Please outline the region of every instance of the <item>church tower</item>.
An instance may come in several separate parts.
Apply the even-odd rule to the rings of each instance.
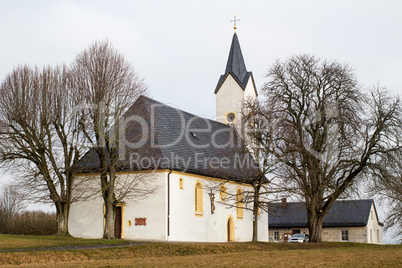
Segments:
[[[258,96],[252,73],[247,71],[243,56],[241,50],[239,41],[236,31],[233,36],[228,59],[226,66],[225,73],[220,76],[219,80],[214,93],[216,94],[216,120],[228,124],[235,124],[240,122],[241,111],[242,103],[249,98],[254,99]]]

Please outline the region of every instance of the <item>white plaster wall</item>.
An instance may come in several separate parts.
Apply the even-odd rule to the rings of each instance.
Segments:
[[[153,183],[159,187],[156,193],[142,200],[125,200],[124,230],[124,238],[135,240],[176,241],[221,242],[227,242],[227,220],[231,214],[234,221],[235,229],[235,241],[252,241],[252,226],[253,220],[252,211],[244,209],[244,219],[237,219],[236,208],[227,208],[224,204],[220,204],[219,182],[205,179],[189,174],[174,172],[170,175],[170,236],[168,236],[167,193],[167,183],[168,171],[151,174]],[[84,202],[72,203],[69,221],[69,228],[71,236],[87,238],[103,238],[103,199],[99,196]],[[199,179],[203,186],[203,204],[204,212],[202,217],[195,215],[195,184]],[[261,212],[259,219],[258,237],[260,241],[268,241],[268,218],[267,213]],[[212,187],[215,194],[215,214],[211,214],[211,205],[208,187]],[[225,183],[229,193],[235,194],[238,186],[231,183]],[[135,226],[135,218],[147,218],[145,226]],[[179,178],[183,178],[183,189],[179,189]],[[252,188],[241,185],[244,192]],[[136,174],[130,174],[131,178]],[[132,221],[129,227],[128,221]],[[92,177],[98,178],[97,174]]]
[[[373,203],[370,210],[370,213],[367,225],[367,243],[381,244],[383,243],[382,238],[383,234],[383,227],[378,224],[378,220]],[[370,230],[372,230],[372,241],[370,238]],[[377,230],[378,230],[379,236],[378,238],[377,234]]]
[[[98,195],[86,201],[75,202],[71,204],[68,225],[70,234],[75,237],[88,238],[103,238],[103,201],[102,196]],[[80,176],[76,178],[75,185],[82,181],[92,181],[92,183],[97,184],[99,176],[93,175],[94,176],[82,177]],[[95,190],[98,186],[100,189],[100,185],[96,185],[94,188],[86,187],[82,184],[81,187],[75,188],[73,191],[73,196],[77,196],[79,191],[84,190],[90,191]]]
[[[252,241],[252,212],[244,209],[244,215],[243,219],[238,219],[236,213],[236,208],[226,208],[224,204],[219,203],[220,199],[218,182],[204,179],[187,174],[171,173],[171,199],[170,232],[169,241],[188,241],[211,242],[227,242],[227,220],[231,214],[234,221],[235,229],[235,241]],[[195,216],[195,185],[198,180],[203,184],[203,206],[204,210],[202,216]],[[266,213],[261,213],[259,224],[259,240],[264,241],[268,241],[268,218]],[[210,187],[215,194],[215,213],[211,215],[211,203],[209,195],[210,191]],[[235,194],[238,186],[234,184],[226,183],[228,192]],[[179,179],[183,177],[183,189],[179,189]],[[246,186],[241,186],[244,192],[246,190]]]
[[[229,112],[236,112],[238,117],[238,111],[240,106],[243,99],[244,93],[242,89],[232,76],[229,74],[217,93],[216,94],[216,119],[217,121],[225,123],[225,114]]]
[[[247,98],[254,98],[258,97],[256,95],[256,91],[254,87],[254,85],[252,81],[251,76],[248,82],[244,91],[244,97]]]
[[[123,200],[125,203],[124,228],[124,235],[125,239],[149,240],[166,240],[166,224],[167,220],[166,207],[166,172],[160,172],[147,175],[148,177],[141,175],[144,179],[149,179],[153,185],[157,185],[157,192],[144,199],[136,200]],[[69,230],[71,235],[75,237],[90,238],[103,238],[103,227],[104,221],[103,212],[104,204],[101,195],[89,200],[73,203],[70,210],[69,221]],[[146,217],[147,226],[135,226],[135,218],[142,218]],[[99,174],[91,176],[93,182],[98,181]],[[134,178],[135,174],[129,174],[129,179]],[[85,177],[78,177],[76,182],[78,182]],[[128,221],[131,221],[131,226],[128,226]],[[94,191],[97,187],[92,187]],[[91,189],[89,186],[87,190]]]
[[[125,213],[125,239],[142,240],[167,240],[166,225],[167,220],[166,203],[166,188],[167,172],[159,172],[157,173],[153,173],[149,175],[153,185],[157,185],[157,192],[141,200],[124,200],[126,204]],[[141,225],[135,226],[135,218],[146,218],[146,226]],[[131,221],[131,226],[128,226],[128,221]]]

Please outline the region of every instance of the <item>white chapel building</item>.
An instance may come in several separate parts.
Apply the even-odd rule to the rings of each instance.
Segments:
[[[268,242],[268,214],[262,210],[254,220],[252,212],[252,203],[243,202],[246,195],[254,190],[248,182],[257,172],[252,157],[243,147],[243,143],[234,127],[240,116],[239,109],[245,98],[255,98],[257,94],[252,73],[247,71],[236,32],[234,34],[225,72],[220,78],[215,91],[217,120],[206,119],[175,108],[144,96],[139,97],[120,120],[122,128],[119,143],[118,183],[116,187],[115,234],[117,238],[137,240],[215,242],[238,241],[252,241],[253,220],[258,221],[258,240]],[[104,205],[100,192],[99,161],[95,152],[91,150],[80,160],[73,195],[78,201],[72,203],[69,218],[69,231],[72,236],[86,238],[102,238],[104,226]],[[77,197],[88,196],[84,199]],[[133,191],[126,187],[133,187]]]

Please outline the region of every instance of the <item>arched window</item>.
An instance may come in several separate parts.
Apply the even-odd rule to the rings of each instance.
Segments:
[[[200,181],[197,181],[195,187],[195,214],[201,216],[199,215],[203,215],[203,189]]]
[[[220,195],[221,201],[226,201],[227,195],[227,188],[223,183],[220,188]]]
[[[236,193],[236,200],[237,214],[237,218],[243,218],[243,209],[244,205],[243,200],[243,192],[241,188],[239,186]]]
[[[233,241],[235,241],[235,229],[233,217],[231,215],[228,217],[227,224],[227,240],[228,242]]]

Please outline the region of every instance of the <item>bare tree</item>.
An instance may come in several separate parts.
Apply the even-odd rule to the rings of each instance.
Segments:
[[[268,143],[262,138],[256,139],[277,164],[272,176],[282,177],[284,187],[291,194],[300,195],[306,201],[306,209],[311,242],[322,241],[322,222],[335,200],[345,195],[365,173],[377,170],[385,163],[382,159],[387,159],[392,152],[401,150],[399,139],[401,128],[399,99],[389,97],[387,93],[380,89],[373,90],[368,98],[360,89],[351,68],[336,62],[324,61],[309,55],[297,55],[282,63],[278,61],[269,69],[267,76],[269,80],[262,88],[264,97],[263,104],[252,112],[270,119],[275,118],[273,123],[272,143]],[[268,131],[263,128],[258,128],[260,132]]]
[[[227,188],[222,186],[229,181],[233,181],[250,185],[251,188],[245,188],[240,192],[230,193],[232,192],[224,192],[226,197],[224,202],[219,202],[227,207],[232,207],[237,209],[253,211],[253,232],[252,241],[258,241],[258,220],[261,216],[261,212],[268,213],[268,203],[277,200],[278,188],[274,185],[278,182],[276,177],[270,176],[275,168],[276,162],[265,147],[260,146],[263,139],[266,147],[273,144],[271,134],[272,133],[270,121],[265,117],[252,112],[257,112],[260,104],[256,99],[246,99],[241,110],[241,122],[235,126],[233,124],[233,129],[237,134],[238,141],[233,143],[234,151],[230,151],[224,156],[229,159],[233,159],[234,166],[241,176],[237,179],[227,175],[228,179],[217,185],[209,187],[214,190],[219,189],[221,191]],[[265,131],[258,131],[263,128]]]
[[[7,233],[6,227],[10,219],[17,214],[23,211],[25,207],[23,198],[19,194],[15,185],[8,184],[2,186],[0,198],[0,233]]]
[[[119,123],[119,119],[124,113],[135,101],[139,96],[145,94],[147,89],[142,80],[136,73],[133,68],[124,58],[119,52],[114,49],[110,43],[107,41],[95,42],[82,52],[78,54],[72,66],[72,71],[74,79],[72,86],[80,92],[81,102],[86,108],[82,110],[83,116],[87,121],[81,125],[86,136],[98,155],[100,164],[100,178],[102,195],[105,205],[105,221],[104,238],[109,239],[114,238],[114,206],[117,200],[115,191],[116,183],[116,169],[118,162]]]
[[[80,149],[77,145],[82,143],[79,133],[79,119],[74,109],[77,105],[76,94],[67,87],[69,76],[65,66],[54,68],[46,67],[41,70],[27,66],[15,68],[6,78],[0,88],[0,121],[3,132],[1,136],[1,160],[6,164],[14,164],[15,168],[22,172],[19,180],[28,194],[26,196],[40,201],[49,200],[56,206],[58,229],[58,235],[68,235],[68,218],[71,201],[71,193],[75,172],[74,166],[80,155]]]
[[[278,200],[283,191],[278,185],[278,177],[272,175],[277,166],[278,162],[271,154],[274,144],[273,136],[275,124],[274,123],[275,119],[270,114],[265,112],[265,108],[262,102],[257,99],[246,99],[243,105],[242,110],[241,134],[244,146],[243,153],[251,153],[255,172],[252,176],[246,172],[242,172],[248,182],[253,188],[252,192],[245,193],[243,203],[252,203],[253,218],[257,219],[261,210],[268,212],[268,204]],[[258,221],[253,220],[253,241],[258,241]]]
[[[382,160],[387,162],[382,164],[377,168],[372,170],[371,174],[372,182],[370,184],[369,191],[370,195],[379,197],[380,201],[387,205],[388,211],[385,222],[385,232],[395,227],[396,235],[402,235],[402,152],[394,152],[391,156]]]

